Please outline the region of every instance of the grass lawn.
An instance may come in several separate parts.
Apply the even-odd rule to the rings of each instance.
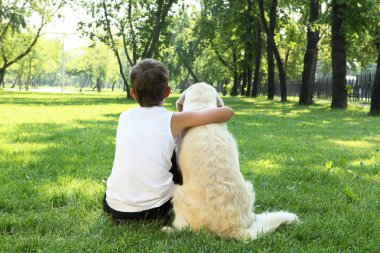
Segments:
[[[137,105],[118,94],[65,94],[9,92],[2,90],[0,97],[0,252],[7,252],[214,252],[380,252],[380,118],[367,116],[368,109],[351,105],[347,111],[331,110],[327,101],[317,101],[316,105],[309,107],[298,106],[295,99],[285,103],[263,99],[224,98],[226,104],[234,108],[235,116],[229,123],[229,128],[237,140],[239,147],[242,173],[255,185],[257,199],[255,209],[257,213],[276,210],[287,210],[298,214],[303,222],[293,226],[283,226],[276,232],[248,242],[222,238],[203,232],[196,234],[189,231],[176,232],[169,234],[160,231],[160,223],[135,223],[117,226],[102,210],[101,202],[105,188],[105,181],[110,173],[114,154],[115,134],[119,113]],[[165,106],[172,111],[177,97],[169,98]]]

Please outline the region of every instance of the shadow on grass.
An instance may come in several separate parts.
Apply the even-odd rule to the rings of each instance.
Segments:
[[[61,105],[94,105],[117,104],[126,104],[135,103],[133,100],[129,99],[122,95],[114,95],[107,96],[100,94],[89,94],[75,93],[71,94],[63,93],[44,93],[14,92],[0,91],[0,104],[29,105],[50,105],[54,106]]]

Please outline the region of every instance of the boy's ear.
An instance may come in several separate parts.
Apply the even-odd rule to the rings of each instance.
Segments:
[[[166,89],[164,95],[166,99],[170,94],[171,90],[171,88],[169,85]]]
[[[133,88],[131,88],[130,91],[130,93],[133,99],[136,100],[136,95]]]
[[[181,95],[179,99],[176,101],[176,105],[177,109],[179,112],[183,111],[183,105],[185,100],[186,92],[185,90]]]

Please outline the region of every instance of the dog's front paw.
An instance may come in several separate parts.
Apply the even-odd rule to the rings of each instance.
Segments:
[[[173,227],[166,226],[161,229],[161,230],[168,233],[173,232],[175,230],[174,227]]]

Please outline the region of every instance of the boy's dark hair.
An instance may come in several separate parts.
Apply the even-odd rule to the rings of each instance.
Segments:
[[[134,66],[130,74],[130,77],[132,85],[132,89],[134,90],[136,99],[140,106],[149,107],[158,106],[164,100],[166,88],[168,87],[169,72],[165,65],[153,59],[144,59]]]

